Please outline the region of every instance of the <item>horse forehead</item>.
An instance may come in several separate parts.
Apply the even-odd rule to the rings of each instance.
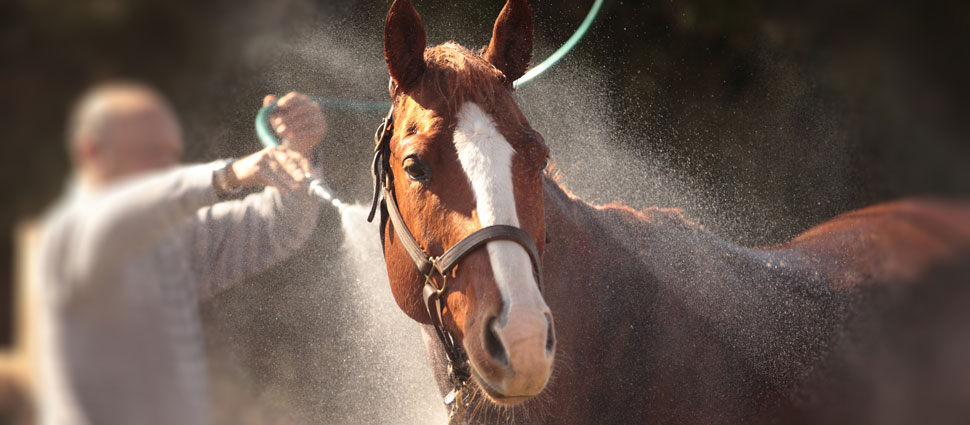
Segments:
[[[492,172],[503,172],[509,166],[508,162],[515,153],[515,149],[499,128],[494,117],[477,104],[473,102],[466,102],[459,109],[455,118],[455,130],[453,136],[453,143],[459,154],[461,162],[467,166],[469,162],[484,162],[483,166],[488,166]]]
[[[454,118],[450,114],[444,114],[437,110],[425,107],[412,98],[408,98],[401,107],[401,124],[409,127],[413,127],[418,132],[429,132],[446,129]]]

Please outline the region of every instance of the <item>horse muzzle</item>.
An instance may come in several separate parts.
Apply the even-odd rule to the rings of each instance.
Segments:
[[[553,370],[556,342],[552,316],[547,306],[543,303],[532,308],[512,308],[502,315],[488,319],[482,324],[480,332],[480,347],[468,347],[469,357],[476,380],[492,400],[500,404],[517,404],[539,394],[546,386]]]

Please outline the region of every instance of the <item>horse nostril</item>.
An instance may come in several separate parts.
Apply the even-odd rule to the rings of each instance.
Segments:
[[[486,350],[493,360],[505,366],[508,366],[508,355],[500,340],[496,334],[494,329],[497,322],[496,318],[493,317],[486,322],[484,340]]]
[[[547,337],[546,341],[545,348],[548,354],[552,354],[554,350],[555,344],[555,337],[552,318],[550,314],[546,313],[547,327]]]

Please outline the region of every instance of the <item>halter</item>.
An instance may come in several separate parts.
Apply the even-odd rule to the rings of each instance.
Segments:
[[[470,378],[470,372],[467,355],[452,334],[445,329],[443,323],[444,294],[447,289],[448,275],[461,260],[491,240],[508,240],[519,244],[529,254],[540,291],[542,287],[541,261],[535,244],[530,235],[518,227],[506,225],[492,225],[477,230],[446,250],[439,256],[428,255],[407,227],[399,210],[393,188],[393,176],[390,165],[390,141],[393,135],[394,106],[392,100],[392,106],[375,133],[375,153],[372,166],[374,181],[374,192],[372,206],[367,221],[371,222],[380,206],[380,233],[382,246],[384,245],[386,224],[389,218],[399,241],[413,261],[420,273],[424,276],[423,297],[425,306],[432,324],[449,360],[448,373],[453,389],[445,398],[445,404],[451,406],[450,417],[455,418],[467,404],[469,395],[464,392]],[[441,276],[441,286],[437,285],[434,278],[436,274]]]

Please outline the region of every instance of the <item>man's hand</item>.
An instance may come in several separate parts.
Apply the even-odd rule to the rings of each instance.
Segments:
[[[267,148],[233,162],[229,179],[229,186],[239,188],[273,186],[285,193],[300,188],[306,178],[309,168],[308,161],[305,156],[295,150],[282,146]]]
[[[313,149],[325,136],[327,129],[327,123],[319,105],[311,100],[306,95],[295,92],[291,92],[281,98],[277,104],[279,109],[271,116],[270,121],[273,128],[280,137],[283,145],[300,153],[305,157],[311,157]],[[269,95],[264,98],[263,103],[265,107],[276,100],[275,96]]]

